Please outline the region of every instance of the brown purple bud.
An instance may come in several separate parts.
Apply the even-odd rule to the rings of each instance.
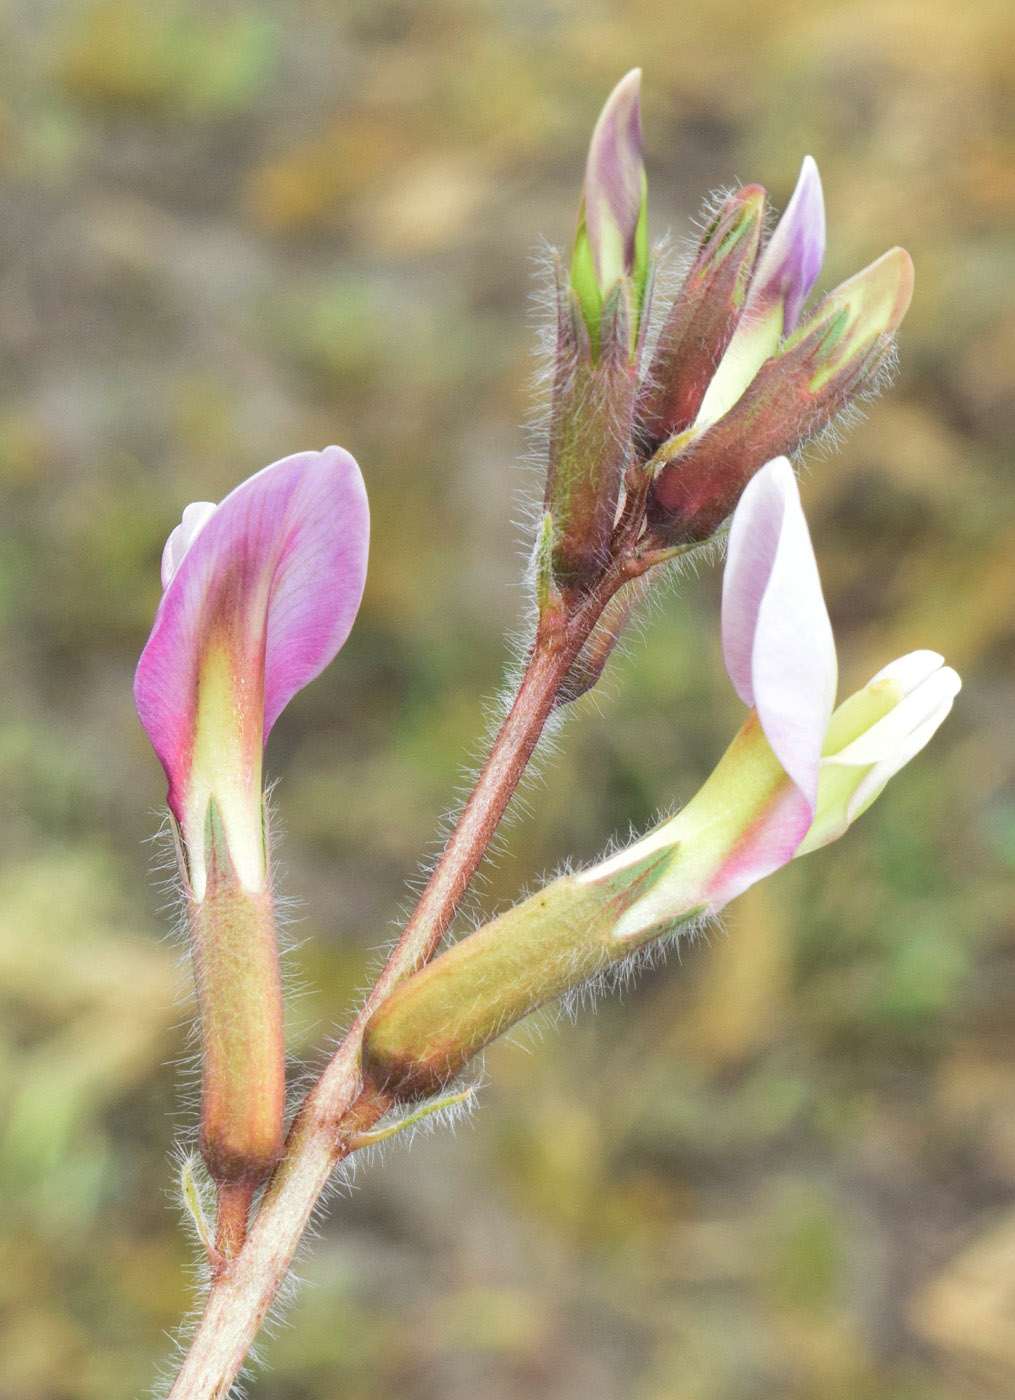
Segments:
[[[743,312],[758,253],[764,217],[765,191],[757,184],[740,189],[727,198],[705,232],[694,263],[662,327],[656,349],[639,399],[636,434],[640,449],[648,456],[663,442],[693,425],[711,380],[735,332]]]

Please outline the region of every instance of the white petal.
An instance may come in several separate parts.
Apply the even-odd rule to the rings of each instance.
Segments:
[[[907,746],[911,735],[931,722],[933,732],[950,710],[961,683],[955,670],[941,665],[941,658],[936,658],[937,664],[924,680],[903,695],[893,709],[836,754],[826,756],[826,762],[848,766],[864,766],[892,761],[897,752]],[[869,685],[877,683],[878,677],[883,679],[896,678],[891,666],[878,673]],[[912,750],[905,759],[892,768],[892,774],[918,750]],[[935,653],[913,653],[912,656],[936,657]]]
[[[957,674],[945,667],[945,674],[951,678],[951,687],[945,701],[908,735],[889,759],[875,765],[864,778],[851,798],[846,810],[847,819],[851,822],[868,808],[888,781],[914,757],[930,739],[952,707],[952,702],[962,685]]]
[[[850,799],[847,809],[847,819],[850,823],[875,800],[889,780],[925,746],[952,708],[953,699],[961,687],[960,678],[950,667],[939,673],[938,702],[902,741],[891,755],[875,765],[864,777]]]
[[[214,503],[199,501],[188,505],[184,509],[181,522],[171,533],[164,548],[161,566],[161,578],[163,591],[165,591],[195,539],[217,508]]]
[[[752,659],[758,616],[777,552],[785,511],[785,473],[793,474],[788,460],[783,457],[766,464],[749,482],[742,495],[731,522],[723,581],[721,632],[724,663],[738,697],[748,706],[754,706]]]
[[[756,708],[766,737],[789,776],[813,805],[816,795],[818,764],[835,696],[837,665],[833,635],[823,597],[816,563],[792,468],[784,457],[767,464],[750,482],[735,513],[730,536],[730,560],[724,580],[723,609],[724,660],[738,695]]]
[[[877,672],[868,684],[872,685],[883,679],[890,679],[897,683],[903,696],[907,695],[943,665],[944,658],[936,652],[929,650],[918,650],[905,655],[890,663]]]

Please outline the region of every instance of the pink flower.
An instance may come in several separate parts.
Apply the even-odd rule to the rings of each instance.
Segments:
[[[615,937],[629,940],[699,910],[716,910],[792,858],[835,839],[870,805],[892,776],[925,745],[950,710],[961,681],[936,652],[916,651],[883,668],[866,686],[833,711],[837,679],[836,652],[813,551],[792,468],[784,457],[765,465],[747,485],[732,520],[723,590],[722,636],[724,660],[734,688],[751,713],[706,784],[678,815],[638,842],[578,877],[584,883],[617,875],[656,853],[671,852],[615,926]]]
[[[166,544],[162,568],[164,594],[136,672],[134,691],[139,716],[169,779],[168,802],[182,832],[192,896],[202,899],[207,876],[207,836],[212,802],[217,810],[232,866],[244,888],[260,890],[266,879],[261,786],[262,750],[275,720],[291,698],[322,671],[345,642],[358,609],[364,585],[368,542],[368,509],[361,475],[354,459],[339,447],[285,457],[243,482],[216,507],[206,502],[189,506]]]

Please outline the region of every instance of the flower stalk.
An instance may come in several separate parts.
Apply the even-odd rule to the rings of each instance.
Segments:
[[[188,507],[163,552],[163,597],[134,681],[138,713],[169,779],[168,801],[176,825],[188,929],[199,1004],[202,1077],[200,1145],[207,1169],[219,1191],[216,1269],[240,1248],[253,1191],[281,1158],[284,1131],[285,1071],[281,979],[262,781],[262,754],[268,735],[284,704],[331,660],[348,636],[364,586],[368,526],[365,494],[356,462],[339,448],[284,458],[243,483],[218,506],[204,502]]]

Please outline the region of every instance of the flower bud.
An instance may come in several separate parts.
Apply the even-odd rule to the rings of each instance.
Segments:
[[[639,446],[647,457],[663,442],[694,424],[708,387],[741,319],[757,257],[764,217],[765,194],[761,186],[751,185],[729,196],[705,231],[694,262],[664,322],[638,404],[636,433]]]
[[[788,355],[801,344],[818,342],[815,372],[807,384],[807,392],[814,397],[825,396],[833,385],[855,385],[858,376],[869,377],[883,362],[886,341],[900,325],[912,298],[914,272],[911,258],[904,249],[896,247],[839,286],[822,301],[808,320],[785,342],[780,354]]]
[[[892,337],[907,310],[912,293],[913,271],[909,255],[897,247],[833,291],[763,365],[729,411],[689,440],[659,471],[649,500],[649,519],[669,545],[708,539],[732,511],[748,481],[765,461],[795,451],[804,441],[827,425],[848,403],[867,390],[891,355]]]
[[[705,395],[698,414],[698,424],[707,424],[722,416],[739,397],[766,360],[775,352],[782,338],[793,330],[822,266],[825,242],[825,220],[820,178],[816,164],[809,155],[804,160],[794,193],[771,238],[767,241],[757,265],[742,318]]]
[[[574,288],[595,354],[599,345],[604,307],[618,283],[625,284],[628,300],[629,351],[633,351],[637,338],[648,273],[646,214],[646,183],[643,165],[640,111],[640,69],[634,69],[612,90],[594,129],[587,160],[584,188],[571,266],[570,285]]]

